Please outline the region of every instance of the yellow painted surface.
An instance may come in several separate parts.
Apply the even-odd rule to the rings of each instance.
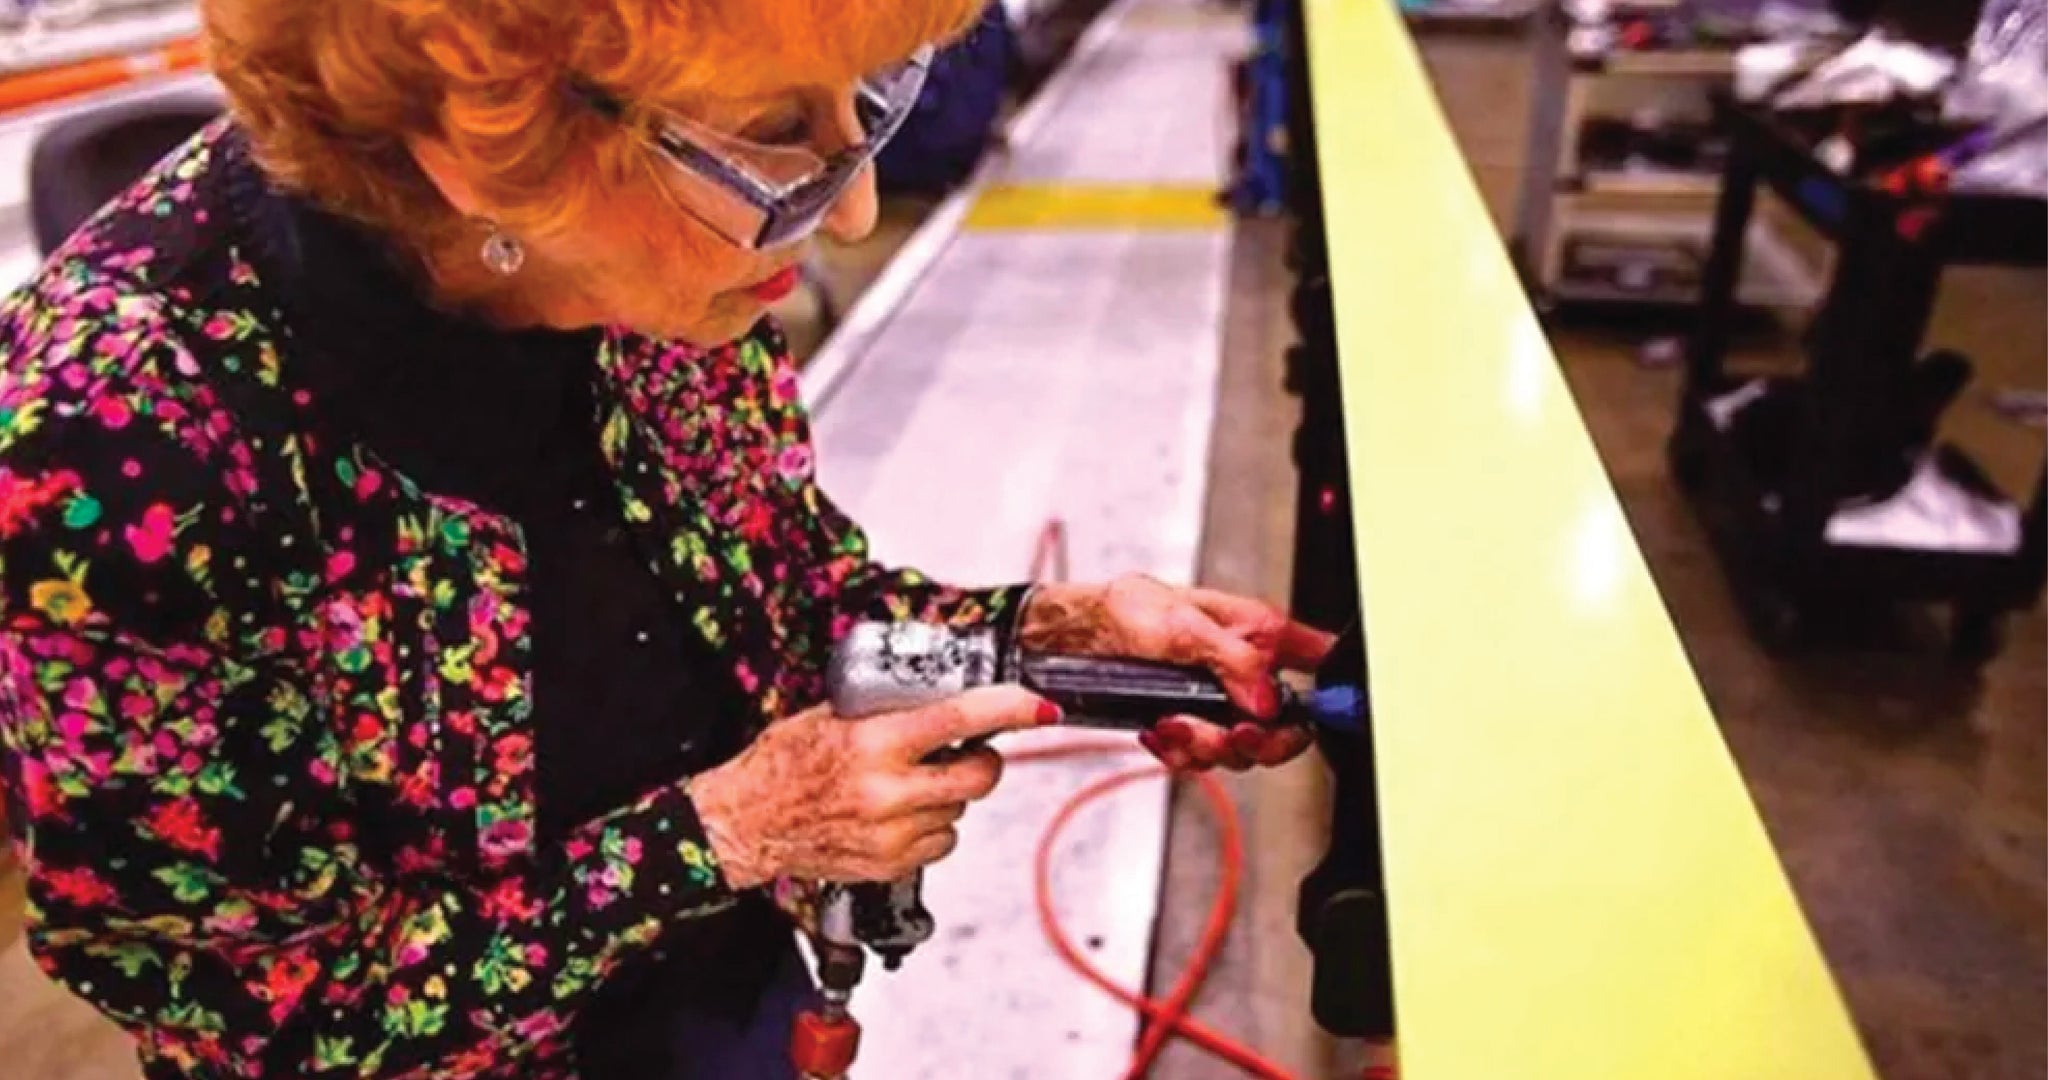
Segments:
[[[1403,1080],[1832,1080],[1873,1075],[1840,998],[1687,661],[1565,384],[1442,119],[1392,3],[1382,0],[1307,0],[1311,64],[1332,263],[1373,698]]]
[[[1165,230],[1222,228],[1228,219],[1215,188],[1195,186],[1049,183],[995,184],[982,192],[968,212],[963,225],[970,230],[1032,229],[1037,230]]]

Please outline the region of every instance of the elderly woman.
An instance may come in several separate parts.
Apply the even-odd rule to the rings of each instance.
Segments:
[[[1316,661],[1327,641],[1255,602],[1126,578],[1108,585],[962,591],[870,563],[863,537],[818,490],[793,370],[763,307],[790,290],[798,245],[812,231],[856,239],[875,216],[868,163],[915,99],[927,51],[975,19],[972,0],[209,0],[205,34],[233,110],[82,229],[0,313],[0,557],[4,557],[0,770],[30,874],[30,943],[47,971],[131,1032],[150,1076],[775,1076],[806,981],[776,897],[798,910],[806,881],[890,879],[948,854],[964,807],[998,782],[992,751],[921,764],[936,747],[1056,720],[1058,711],[1018,690],[982,691],[933,708],[847,723],[820,706],[822,658],[855,620],[867,617],[992,624],[1030,644],[1206,664],[1222,675],[1249,718],[1234,729],[1169,720],[1149,742],[1173,766],[1279,762],[1306,743],[1301,732],[1248,721],[1272,713],[1271,670]]]

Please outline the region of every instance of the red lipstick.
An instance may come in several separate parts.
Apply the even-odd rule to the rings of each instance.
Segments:
[[[748,288],[748,293],[761,302],[773,304],[792,294],[801,279],[798,270],[794,267],[788,267],[774,275]]]

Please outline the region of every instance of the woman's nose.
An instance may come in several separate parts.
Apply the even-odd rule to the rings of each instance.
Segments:
[[[820,229],[830,238],[843,243],[855,242],[868,236],[874,229],[878,213],[878,199],[874,165],[870,162],[841,193],[820,223]],[[856,91],[841,95],[834,103],[834,126],[840,147],[856,146],[867,137],[854,98]]]
[[[874,168],[871,164],[862,168],[860,172],[838,197],[820,224],[821,230],[833,240],[843,243],[853,243],[866,237],[875,229],[878,213],[878,199]]]

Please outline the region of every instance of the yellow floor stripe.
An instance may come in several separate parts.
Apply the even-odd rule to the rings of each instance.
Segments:
[[[1166,230],[1223,228],[1228,215],[1214,188],[1201,186],[1029,183],[992,185],[981,193],[969,210],[963,225],[969,230]]]

